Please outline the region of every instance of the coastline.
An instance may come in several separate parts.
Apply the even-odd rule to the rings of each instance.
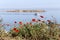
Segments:
[[[0,12],[45,12],[45,10],[0,10]]]

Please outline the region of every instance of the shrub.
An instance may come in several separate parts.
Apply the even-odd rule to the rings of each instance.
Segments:
[[[11,34],[13,34],[14,33],[14,35],[21,37],[21,38],[25,38],[26,40],[56,40],[59,39],[59,36],[60,36],[60,30],[59,30],[60,29],[58,25],[50,20],[48,20],[46,23],[45,21],[35,21],[35,19],[32,20],[34,22],[31,22],[27,24],[20,25],[20,26],[15,29],[19,30],[19,32],[13,32],[14,30],[11,31],[12,32]],[[48,22],[48,23],[47,23]]]

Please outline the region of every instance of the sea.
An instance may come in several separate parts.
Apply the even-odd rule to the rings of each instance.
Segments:
[[[15,20],[17,23],[21,21],[25,23],[28,22],[30,22],[32,18],[41,19],[40,16],[44,16],[44,19],[42,20],[56,20],[59,25],[60,23],[60,9],[58,8],[49,8],[45,9],[42,9],[46,11],[44,12],[39,12],[41,13],[37,12],[0,12],[0,24],[9,24],[10,26],[3,25],[5,26],[5,28],[4,26],[5,30],[9,31],[10,29],[14,27],[15,23],[14,25]],[[6,10],[5,8],[4,10]],[[29,8],[29,10],[30,10],[30,9]],[[16,23],[16,25],[17,25],[17,24]]]

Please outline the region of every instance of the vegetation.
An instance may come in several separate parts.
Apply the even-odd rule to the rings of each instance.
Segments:
[[[32,22],[28,22],[24,23],[20,21],[18,24],[19,24],[19,27],[16,27],[16,26],[10,30],[10,31],[5,34],[6,33],[1,30],[0,31],[1,34],[0,35],[1,38],[0,39],[3,38],[1,39],[5,39],[2,37],[5,37],[10,38],[6,40],[60,40],[60,29],[56,22],[56,20],[52,22],[52,20],[45,20],[47,21],[38,19],[33,18],[31,21]],[[44,16],[40,16],[40,18],[44,19]],[[14,23],[17,24],[16,20]]]

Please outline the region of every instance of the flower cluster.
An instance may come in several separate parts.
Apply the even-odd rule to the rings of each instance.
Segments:
[[[15,28],[12,29],[16,32],[19,32],[19,30]]]
[[[10,30],[12,31],[9,31],[9,35],[10,33],[12,37],[17,37],[17,36],[27,40],[60,40],[60,29],[58,25],[56,25],[58,24],[54,22],[56,21],[52,22],[53,21],[49,19],[47,20],[41,20],[45,18],[44,16],[39,16],[41,19],[32,18],[30,22],[23,23],[25,22],[22,21],[16,22],[18,21],[14,21],[14,24],[17,24],[20,26],[16,27],[16,25],[14,26],[15,27]],[[9,26],[9,24],[6,25]]]

